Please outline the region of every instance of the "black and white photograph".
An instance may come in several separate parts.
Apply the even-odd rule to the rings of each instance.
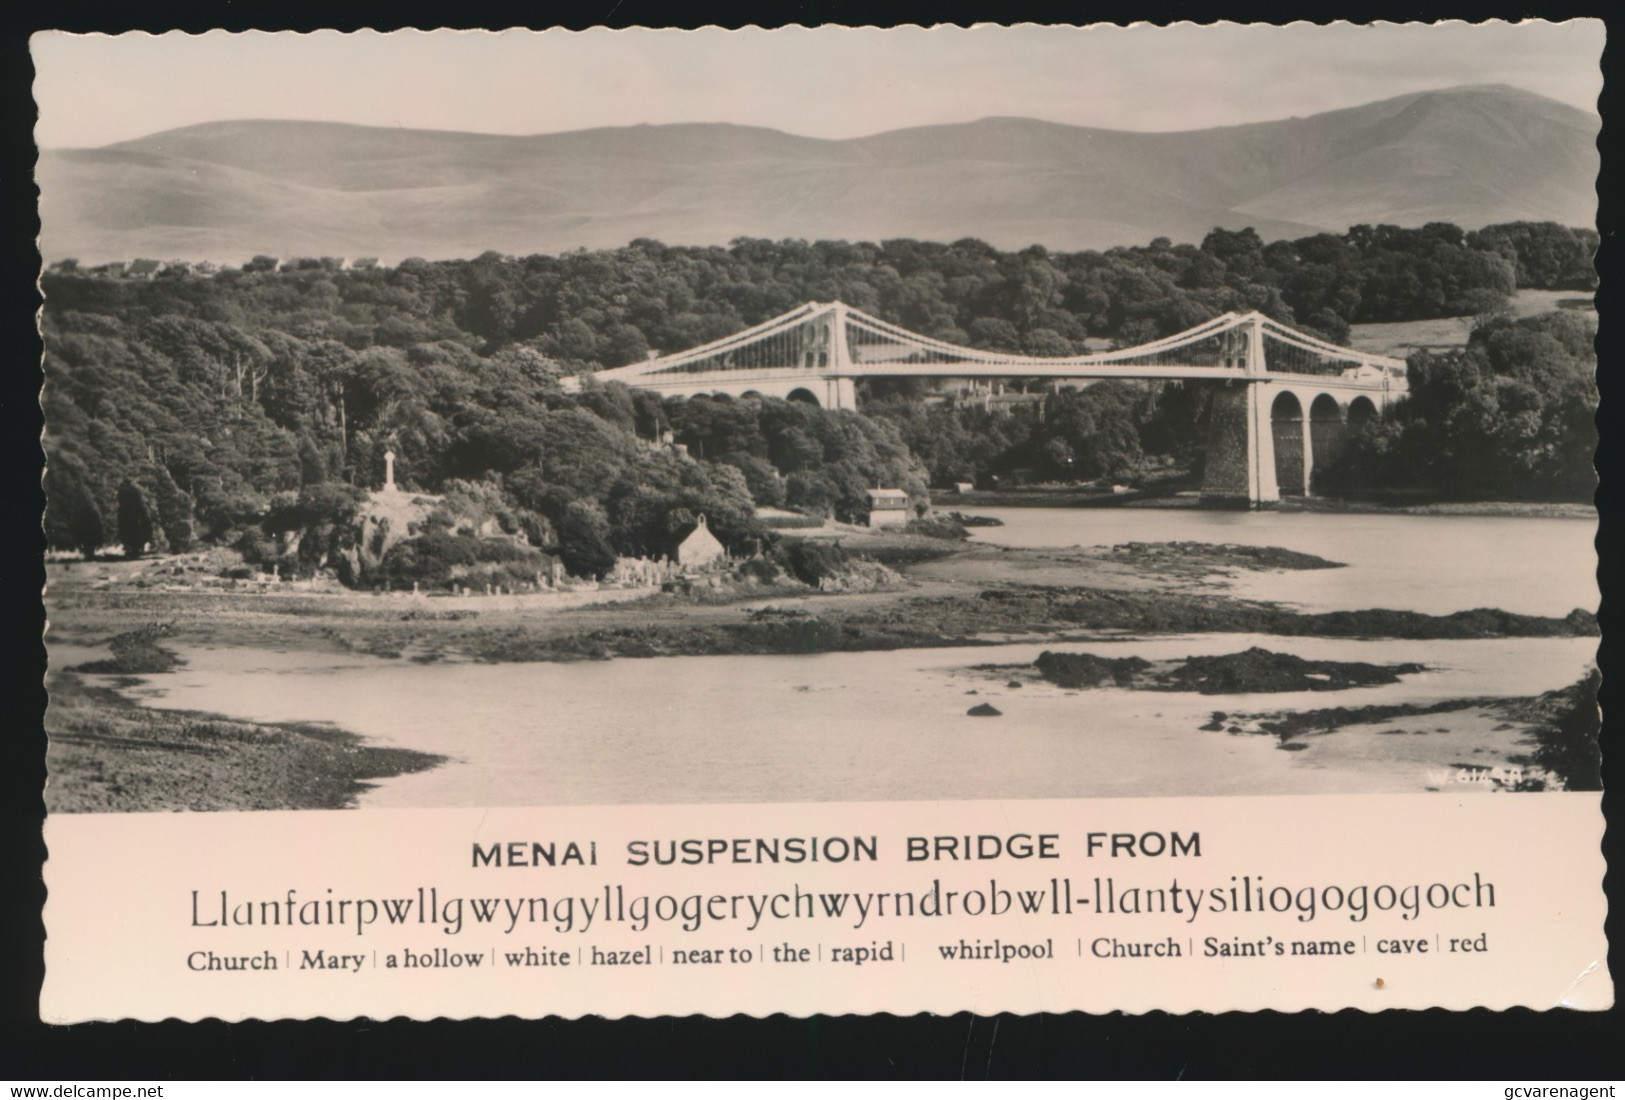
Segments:
[[[551,1018],[946,1013],[1097,1013],[1610,1007],[1602,861],[1597,461],[1601,20],[1488,22],[229,33],[35,34],[46,675],[44,1021]]]
[[[1598,789],[1594,255],[1601,22],[1070,27],[36,36],[43,309],[50,813],[1423,793],[1522,796]]]

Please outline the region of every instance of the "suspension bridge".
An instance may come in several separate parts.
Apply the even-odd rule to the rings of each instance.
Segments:
[[[1082,385],[1112,379],[1214,384],[1203,498],[1213,504],[1267,505],[1285,496],[1308,495],[1314,474],[1339,453],[1349,429],[1373,418],[1407,390],[1405,361],[1368,354],[1321,340],[1256,313],[1226,313],[1177,334],[1136,346],[1083,355],[1042,358],[964,347],[912,332],[839,302],[810,302],[765,322],[695,348],[596,373],[595,377],[673,396],[782,397],[836,409],[855,409],[857,380],[883,378],[1048,380]]]

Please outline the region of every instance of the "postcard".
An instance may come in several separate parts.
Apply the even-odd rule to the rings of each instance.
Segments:
[[[1257,1010],[1609,1006],[1597,701],[1595,230],[1601,20],[1559,22],[237,34],[36,35],[49,613],[46,1020]]]

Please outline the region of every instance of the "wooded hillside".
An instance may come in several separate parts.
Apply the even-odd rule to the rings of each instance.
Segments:
[[[719,537],[738,542],[761,537],[751,506],[779,504],[854,519],[867,488],[886,484],[922,497],[929,478],[942,482],[1020,466],[1062,479],[1134,474],[1148,459],[1199,462],[1204,409],[1194,391],[1110,385],[1059,395],[1014,416],[922,407],[905,389],[868,393],[867,416],[775,402],[669,402],[618,386],[565,395],[559,378],[717,339],[809,300],[840,300],[927,335],[974,346],[1052,356],[1168,335],[1227,310],[1253,309],[1343,343],[1350,322],[1496,313],[1516,285],[1583,290],[1596,282],[1589,263],[1594,233],[1522,222],[1468,233],[1444,224],[1412,230],[1381,226],[1266,244],[1253,231],[1212,231],[1199,247],[1164,241],[1101,253],[1000,252],[982,243],[739,241],[729,248],[671,248],[646,240],[613,251],[428,263],[352,271],[319,259],[204,274],[178,265],[148,279],[59,265],[43,277],[50,541],[63,549],[111,543],[149,518],[148,544],[179,549],[198,540],[253,543],[271,516],[300,502],[324,516],[354,505],[323,486],[377,486],[389,448],[402,484],[429,492],[458,488],[487,500],[506,528],[563,555],[572,572],[601,572],[613,554],[647,554],[703,509]],[[1573,426],[1590,395],[1588,338],[1570,326],[1496,323],[1464,353],[1462,370],[1503,381],[1473,386],[1478,428],[1452,413],[1455,433],[1498,435],[1488,458],[1454,443],[1455,462],[1494,472],[1511,462],[1502,492],[1576,492],[1584,480],[1575,463],[1590,449]],[[1446,366],[1422,363],[1416,410]],[[1434,430],[1441,413],[1416,411],[1412,420]],[[658,444],[667,430],[695,459]],[[1525,462],[1520,439],[1546,457]]]

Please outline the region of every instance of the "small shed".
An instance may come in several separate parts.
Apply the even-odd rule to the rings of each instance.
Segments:
[[[670,556],[672,561],[685,568],[694,568],[707,566],[725,559],[726,550],[717,538],[710,532],[705,515],[701,513],[692,529],[681,535],[674,544]]]
[[[910,517],[908,497],[906,492],[900,489],[888,488],[875,488],[867,492],[869,510],[868,523],[870,527],[895,526],[906,525]]]

